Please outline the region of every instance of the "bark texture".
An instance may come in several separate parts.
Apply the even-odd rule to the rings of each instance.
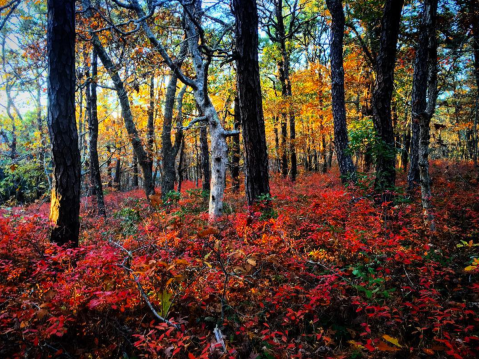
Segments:
[[[79,219],[80,200],[81,168],[75,115],[75,0],[48,0],[47,52],[48,56],[48,126],[52,149],[52,158],[54,164],[50,219],[54,225],[51,236],[51,240],[59,244],[64,244],[70,242],[74,245],[78,245],[80,224]]]
[[[332,102],[334,125],[334,139],[337,158],[341,176],[343,183],[356,180],[356,176],[355,167],[349,152],[349,144],[347,128],[345,102],[344,79],[343,54],[343,43],[345,20],[342,2],[341,0],[327,0],[327,5],[332,17],[330,53],[331,63],[332,95]]]
[[[376,173],[375,188],[380,191],[394,189],[396,176],[395,167],[395,155],[394,132],[391,115],[391,102],[394,85],[394,71],[396,59],[397,45],[402,9],[404,4],[404,0],[387,0],[384,9],[381,24],[380,47],[376,63],[376,79],[372,102],[374,126],[379,140],[379,146],[376,161]],[[389,196],[387,196],[382,199],[387,200]]]
[[[473,39],[474,68],[475,77],[476,83],[476,105],[474,121],[473,129],[474,141],[474,149],[473,160],[476,167],[478,166],[478,150],[479,152],[478,144],[478,133],[479,111],[478,104],[479,106],[479,2],[476,0],[470,0],[469,11],[471,16]]]
[[[420,131],[420,120],[419,115],[426,111],[427,103],[428,69],[428,44],[429,40],[428,31],[428,24],[425,18],[425,12],[422,17],[418,31],[419,35],[419,40],[417,45],[413,78],[412,101],[411,135],[410,154],[410,164],[408,174],[408,188],[412,189],[418,184],[420,179],[419,168],[419,153]],[[426,1],[424,4],[425,7],[430,6]]]
[[[231,164],[231,169],[232,183],[233,191],[238,192],[240,187],[239,174],[240,150],[240,135],[238,134],[233,137],[232,153]],[[235,96],[234,107],[234,129],[239,130],[241,123],[241,113],[239,105],[239,98]]]
[[[417,87],[418,95],[425,98],[426,106],[422,112],[413,114],[414,117],[418,118],[420,127],[419,136],[419,156],[418,161],[420,177],[421,193],[421,200],[424,213],[424,220],[431,230],[435,232],[434,216],[432,212],[432,208],[431,199],[432,195],[428,156],[429,156],[430,128],[430,121],[435,111],[437,95],[437,50],[436,27],[437,12],[438,0],[425,0],[422,17],[422,23],[424,30],[424,35],[427,39],[426,46],[426,56],[416,61],[416,65],[419,71],[426,71],[426,76],[419,77],[421,82],[418,80],[413,83],[413,87]]]
[[[236,20],[235,24],[236,46],[237,84],[242,131],[243,135],[245,171],[245,189],[248,205],[252,205],[260,196],[269,195],[270,191],[269,186],[268,160],[262,102],[262,98],[258,60],[258,17],[256,0],[233,0],[234,15]],[[294,125],[291,129],[294,134]],[[292,164],[295,163],[292,157]]]
[[[90,102],[89,125],[90,141],[89,145],[90,167],[90,177],[91,193],[96,199],[96,205],[98,214],[105,216],[105,206],[102,186],[100,169],[97,146],[98,144],[98,122],[97,99],[97,78],[98,74],[97,63],[97,54],[95,50],[92,51],[92,79],[90,85]]]

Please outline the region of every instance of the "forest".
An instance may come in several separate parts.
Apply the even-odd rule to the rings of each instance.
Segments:
[[[0,0],[0,358],[231,358],[258,359],[291,358],[477,358],[479,351],[479,0]]]

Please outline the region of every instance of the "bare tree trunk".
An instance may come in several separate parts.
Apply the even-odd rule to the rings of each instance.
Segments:
[[[97,78],[98,74],[97,67],[97,55],[95,50],[93,48],[92,57],[92,78],[91,82],[88,86],[90,87],[90,104],[89,123],[90,141],[89,145],[90,167],[90,176],[91,194],[96,198],[98,214],[104,216],[106,215],[101,178],[97,147],[98,145],[98,123],[97,100]]]
[[[288,175],[288,169],[287,148],[287,120],[286,113],[282,113],[281,116],[281,166],[282,176],[286,178]]]
[[[173,115],[177,84],[177,76],[172,72],[167,88],[165,104],[162,137],[162,166],[161,189],[162,198],[165,199],[169,192],[174,191],[174,186],[176,178],[176,173],[175,166],[176,158],[179,148],[181,142],[179,141],[173,144],[171,140],[171,135]]]
[[[421,190],[421,199],[424,212],[424,221],[430,226],[431,231],[435,231],[434,217],[432,211],[431,199],[432,195],[431,186],[431,180],[429,172],[429,163],[428,159],[429,151],[430,129],[430,122],[435,110],[438,91],[437,88],[437,50],[436,27],[437,10],[438,0],[425,0],[422,18],[422,24],[424,28],[420,35],[427,38],[426,46],[427,51],[425,57],[417,58],[415,71],[426,71],[427,76],[415,76],[415,80],[413,86],[419,92],[418,96],[424,96],[427,100],[427,107],[420,113],[414,113],[413,116],[419,119],[420,128],[419,151],[419,166]]]
[[[324,133],[322,135],[322,148],[321,152],[323,160],[322,173],[327,173],[328,167],[327,153],[326,146],[326,137]]]
[[[275,120],[274,131],[275,140],[276,160],[276,171],[277,173],[281,173],[281,162],[280,155],[279,136],[278,129],[277,127],[278,119],[276,116]]]
[[[80,204],[81,166],[75,115],[75,0],[48,0],[47,52],[48,56],[48,125],[52,148],[52,157],[54,165],[50,218],[54,225],[51,235],[51,240],[59,244],[65,244],[70,242],[77,247],[79,240],[79,229],[80,225],[79,216]]]
[[[135,154],[133,154],[133,181],[132,185],[135,189],[136,188],[139,186],[139,177],[138,164],[138,160]]]
[[[401,16],[404,0],[387,0],[385,4],[381,24],[380,49],[377,57],[376,70],[376,79],[372,102],[374,126],[378,137],[381,143],[381,150],[377,152],[376,165],[376,175],[375,186],[376,190],[381,191],[394,189],[396,176],[395,167],[395,153],[394,132],[392,124],[391,111],[391,102],[394,84],[394,71],[396,59],[396,52]],[[384,195],[382,200],[386,201],[390,199],[390,195]]]
[[[113,179],[114,187],[115,189],[119,191],[121,190],[121,160],[119,156],[116,161],[115,172],[114,181]]]
[[[112,173],[111,158],[112,154],[111,151],[111,147],[112,146],[108,145],[106,147],[108,155],[107,162],[107,172],[108,182],[107,187],[111,188],[112,186],[112,178],[113,180]]]
[[[217,113],[208,95],[207,88],[208,71],[211,60],[211,56],[207,55],[205,60],[200,49],[200,32],[199,27],[201,23],[201,0],[183,4],[185,11],[185,30],[188,47],[191,55],[196,78],[195,81],[182,73],[180,68],[169,56],[165,49],[155,36],[144,19],[147,16],[139,4],[138,0],[130,0],[130,7],[136,12],[138,17],[147,37],[156,48],[167,64],[184,84],[190,86],[193,90],[195,100],[203,115],[201,120],[207,122],[209,126],[212,147],[211,152],[212,156],[211,171],[212,176],[209,206],[209,217],[210,221],[214,221],[222,214],[225,185],[224,179],[226,175],[227,155],[228,147],[227,149],[226,137],[230,135],[236,134],[236,132],[225,131],[221,123]]]
[[[282,111],[281,132],[282,142],[282,173],[285,178],[288,174],[287,143],[287,137],[288,115],[289,117],[289,128],[290,132],[289,153],[291,161],[290,179],[294,181],[297,175],[297,160],[295,144],[295,115],[292,107],[291,100],[292,93],[290,79],[290,57],[286,45],[286,32],[283,13],[283,0],[274,0],[274,13],[276,22],[275,29],[277,33],[274,39],[279,45],[281,58],[278,63],[279,77],[282,90],[282,97],[284,102],[283,106],[287,106],[288,112],[284,108]]]
[[[148,153],[145,149],[143,145],[136,127],[131,110],[128,94],[118,73],[117,68],[106,51],[96,33],[91,33],[92,43],[103,65],[107,71],[114,85],[120,103],[124,124],[143,173],[143,185],[147,198],[154,193],[154,186],[152,178],[152,172],[151,159]],[[90,8],[90,0],[83,0],[83,6],[86,10]],[[91,18],[93,13],[89,9],[85,14],[86,16]]]
[[[210,191],[210,174],[209,153],[208,144],[207,131],[205,127],[201,127],[200,132],[200,139],[201,161],[201,166],[203,178],[202,179],[202,187],[204,191]]]
[[[232,186],[234,192],[238,192],[240,187],[239,174],[240,150],[240,135],[238,134],[233,137],[232,155],[231,166]],[[238,131],[240,126],[241,120],[241,115],[239,105],[239,100],[236,96],[234,103],[234,129]]]
[[[237,85],[243,137],[245,161],[245,189],[248,205],[253,205],[260,196],[269,195],[269,182],[268,159],[263,112],[261,88],[258,60],[258,17],[256,0],[233,0],[234,15],[236,20],[235,27],[237,56],[236,60],[237,70]],[[292,168],[296,170],[296,157],[293,144],[292,158]],[[294,135],[294,117],[290,125],[292,142]]]
[[[478,111],[479,93],[479,5],[477,0],[469,0],[469,11],[472,16],[473,47],[474,59],[474,71],[476,83],[476,99],[474,123],[473,129],[474,133],[474,161],[475,167],[478,167],[478,150],[479,152],[478,143],[478,128],[477,130],[479,115]]]
[[[416,50],[414,73],[413,78],[411,122],[411,132],[410,157],[410,165],[408,175],[408,187],[411,191],[418,184],[420,179],[419,158],[420,136],[420,121],[419,116],[426,110],[427,104],[428,54],[428,45],[429,39],[428,32],[428,24],[423,15],[419,29],[419,39]],[[424,2],[424,6],[430,6],[429,3]]]
[[[344,82],[343,53],[343,42],[345,19],[341,0],[327,0],[327,5],[332,16],[331,33],[331,68],[332,90],[332,101],[334,124],[334,138],[336,153],[342,181],[344,183],[351,181],[356,182],[356,170],[349,152],[349,144],[347,128],[345,103]]]

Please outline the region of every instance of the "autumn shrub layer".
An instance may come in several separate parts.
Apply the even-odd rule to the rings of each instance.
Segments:
[[[225,217],[214,227],[207,225],[206,204],[200,191],[189,184],[180,201],[158,209],[151,208],[140,191],[108,194],[107,199],[108,219],[95,216],[88,199],[82,201],[82,243],[78,249],[61,248],[48,242],[48,205],[2,210],[0,214],[0,358],[28,357],[129,358],[141,357],[214,358],[225,357],[246,358],[327,357],[343,358],[428,357],[474,358],[479,350],[479,296],[478,271],[479,195],[472,167],[434,163],[434,203],[438,231],[432,235],[423,224],[418,195],[408,196],[399,192],[391,205],[379,205],[365,188],[343,188],[337,179],[337,173],[304,175],[295,185],[278,178],[273,181],[273,208],[260,205],[248,214],[240,195],[227,197]]]

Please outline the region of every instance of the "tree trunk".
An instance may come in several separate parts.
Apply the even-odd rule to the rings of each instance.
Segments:
[[[134,188],[138,188],[139,184],[139,177],[138,164],[138,160],[135,154],[133,154],[133,180],[132,185]]]
[[[275,117],[274,132],[275,140],[276,160],[276,171],[277,173],[281,173],[281,162],[280,155],[279,136],[278,129],[277,127],[278,119],[279,118]]]
[[[152,73],[150,79],[150,101],[148,109],[147,135],[147,146],[148,164],[150,168],[151,173],[153,173],[154,149],[154,139],[155,141],[154,132],[155,103],[154,71]],[[153,183],[155,178],[152,178]],[[135,185],[138,186],[138,183]],[[153,185],[154,188],[154,182]]]
[[[372,102],[373,112],[373,119],[376,133],[380,142],[380,149],[377,154],[376,165],[376,174],[375,187],[377,191],[382,191],[394,189],[396,176],[395,167],[395,155],[394,132],[392,124],[391,111],[391,102],[394,85],[394,71],[396,59],[396,48],[398,39],[401,16],[404,0],[387,0],[385,4],[383,15],[381,22],[380,49],[377,57],[376,70],[376,79]],[[388,194],[381,199],[385,201],[391,199]]]
[[[402,158],[401,158],[403,170],[405,173],[408,169],[409,154],[411,142],[411,132],[410,130],[406,130],[406,132],[403,136],[403,141],[402,139],[403,145]]]
[[[54,225],[51,235],[51,240],[61,245],[70,242],[77,247],[79,240],[79,223],[81,171],[80,154],[78,144],[78,136],[75,117],[75,0],[48,0],[47,54],[48,58],[48,125],[52,148],[52,157],[54,166],[50,218]]]
[[[90,183],[92,196],[96,197],[96,204],[99,215],[105,216],[105,206],[101,179],[101,175],[99,163],[97,146],[98,144],[98,123],[97,100],[97,78],[98,74],[97,67],[97,54],[95,50],[92,51],[92,79],[90,85],[90,104],[89,123],[90,141],[89,145],[90,167]]]
[[[170,191],[174,191],[175,187],[174,186],[176,178],[176,171],[175,166],[177,153],[179,148],[179,142],[173,145],[171,139],[171,135],[173,116],[173,112],[175,101],[176,92],[178,77],[172,72],[167,88],[165,104],[162,137],[162,166],[161,189],[161,195],[164,200]]]
[[[418,58],[421,54],[417,51],[415,74],[420,71],[426,71],[426,76],[414,76],[413,87],[418,93],[417,96],[425,99],[427,105],[422,112],[413,114],[419,121],[420,128],[419,139],[419,157],[418,162],[420,175],[421,193],[421,200],[424,213],[424,219],[426,224],[430,227],[431,231],[435,231],[434,217],[432,213],[431,196],[432,198],[431,183],[431,179],[429,173],[429,163],[428,158],[429,152],[430,130],[430,122],[435,110],[438,91],[437,88],[437,52],[436,23],[438,0],[425,0],[422,17],[422,24],[421,35],[428,39],[424,42],[426,46],[426,56],[422,56]]]
[[[321,152],[323,160],[322,172],[323,174],[327,173],[328,165],[327,155],[326,144],[326,137],[324,133],[322,135],[322,148]]]
[[[196,25],[201,23],[201,0],[184,4],[185,14],[184,26],[189,52],[191,56],[196,79],[194,80],[184,75],[178,65],[169,56],[166,50],[157,39],[147,23],[144,19],[147,16],[139,4],[138,0],[130,0],[130,6],[135,10],[146,35],[150,41],[156,48],[167,64],[184,84],[192,87],[196,103],[204,116],[202,120],[206,121],[209,126],[212,147],[211,150],[212,156],[211,175],[212,173],[209,207],[209,219],[212,223],[222,214],[225,185],[226,167],[228,158],[227,155],[228,150],[226,141],[226,137],[232,133],[224,130],[217,113],[208,95],[207,83],[209,66],[212,58],[206,54],[206,61],[200,48],[200,35]]]
[[[232,137],[233,143],[232,150],[231,169],[232,183],[233,191],[238,192],[240,187],[239,174],[240,150],[240,135],[238,134]],[[236,97],[234,103],[234,129],[238,131],[241,124],[241,115],[239,105],[239,99],[240,98]]]
[[[258,17],[256,0],[232,0],[235,18],[236,49],[237,53],[236,63],[237,67],[237,85],[242,128],[245,159],[245,190],[248,205],[252,205],[260,196],[269,195],[269,184],[268,159],[263,112],[259,67],[258,62]],[[296,157],[292,155],[292,166],[296,167]],[[291,129],[292,137],[294,134],[294,120]]]
[[[331,43],[330,47],[332,90],[332,101],[334,125],[334,139],[337,158],[341,176],[342,182],[345,183],[351,180],[356,182],[356,171],[349,150],[349,146],[346,117],[345,101],[344,82],[343,51],[343,42],[345,19],[341,0],[327,0],[327,5],[332,16],[331,33]]]
[[[478,143],[478,125],[479,115],[478,111],[479,91],[479,5],[476,0],[470,0],[469,9],[472,19],[473,44],[474,64],[474,71],[476,83],[476,99],[474,123],[473,127],[474,135],[474,163],[477,168],[478,164],[478,150],[479,152]]]
[[[154,186],[152,176],[152,167],[150,157],[143,145],[136,127],[131,110],[129,98],[123,83],[118,73],[117,68],[103,46],[96,33],[91,33],[92,43],[103,65],[107,71],[114,85],[120,103],[123,121],[135,153],[137,157],[143,173],[143,185],[147,198],[154,193]],[[83,8],[88,9],[91,7],[90,0],[83,0]],[[85,14],[86,16],[91,18],[93,13],[89,10]]]
[[[275,29],[277,33],[274,39],[279,45],[281,58],[278,63],[279,79],[281,84],[283,103],[281,128],[282,144],[283,149],[282,158],[282,173],[285,178],[288,174],[288,163],[286,147],[287,139],[288,115],[289,117],[289,126],[290,134],[289,151],[291,162],[290,178],[294,181],[297,175],[297,160],[295,144],[295,116],[291,101],[292,92],[290,80],[290,58],[286,42],[286,32],[283,13],[283,0],[274,0],[274,9],[276,20],[276,24]]]
[[[201,168],[203,177],[202,180],[202,190],[210,192],[210,174],[209,153],[208,144],[207,131],[205,127],[201,127],[200,132],[200,141],[201,163]]]
[[[111,147],[112,146],[108,145],[106,147],[108,155],[107,162],[107,172],[108,182],[107,187],[111,188],[112,186],[112,172],[111,159],[112,155],[111,151]]]
[[[288,169],[287,148],[287,120],[286,113],[283,112],[281,115],[281,167],[282,175],[285,179],[288,175]]]
[[[419,116],[425,111],[427,106],[428,52],[428,42],[429,40],[427,24],[424,13],[419,29],[419,40],[417,45],[413,78],[411,124],[410,164],[408,175],[408,187],[411,191],[418,184],[420,179],[419,168],[420,124]],[[424,4],[425,7],[431,5],[426,1]]]
[[[115,172],[115,174],[113,182],[114,184],[114,188],[118,191],[122,190],[121,189],[121,160],[119,156],[116,161]]]

